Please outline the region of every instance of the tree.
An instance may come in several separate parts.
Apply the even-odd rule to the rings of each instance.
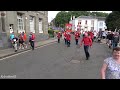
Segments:
[[[105,22],[106,22],[106,24],[108,28],[108,29],[112,29],[113,31],[117,28],[118,30],[120,27],[120,11],[114,11],[108,15]]]
[[[63,27],[65,26],[63,25],[67,22],[68,22],[67,12],[63,11],[62,11],[58,13],[55,18],[55,26],[60,27],[58,26]]]
[[[67,22],[68,24],[71,19],[71,16],[75,16],[75,18],[76,18],[83,15],[84,16],[89,16],[89,15],[93,16],[97,15],[95,16],[105,17],[109,15],[106,13],[97,12],[83,11],[71,11],[65,12],[67,11],[62,11],[58,13],[55,18],[55,26],[60,27],[58,26],[63,27],[64,27]]]

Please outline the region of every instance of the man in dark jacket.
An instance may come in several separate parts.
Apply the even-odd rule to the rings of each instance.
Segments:
[[[119,33],[117,31],[113,36],[113,48],[117,47],[117,46],[119,42]]]
[[[107,38],[108,36],[109,45],[109,47],[110,49],[113,43],[113,34],[114,36],[113,32],[110,32],[110,34],[108,34]]]

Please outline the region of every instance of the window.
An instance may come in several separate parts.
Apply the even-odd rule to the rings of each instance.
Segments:
[[[91,27],[91,30],[94,30],[94,27]]]
[[[94,20],[92,20],[91,23],[92,26],[94,26]]]
[[[39,33],[43,33],[42,26],[42,20],[43,19],[39,18]]]
[[[101,28],[103,26],[103,22],[100,22],[99,25]]]
[[[81,20],[80,21],[79,19],[78,24],[81,24]]]
[[[87,20],[86,19],[85,24],[87,24]]]
[[[31,15],[29,19],[30,25],[30,32],[36,33],[35,32],[35,18],[32,16]]]
[[[18,14],[17,17],[18,30],[18,34],[19,33],[24,31],[24,23],[23,19],[22,14]]]
[[[102,31],[102,28],[99,28],[99,31]]]

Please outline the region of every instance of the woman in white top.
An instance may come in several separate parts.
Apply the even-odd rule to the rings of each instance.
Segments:
[[[120,47],[117,47],[113,49],[113,52],[112,55],[113,53],[112,57],[110,57],[104,60],[103,67],[102,65],[101,72],[101,79],[120,79]]]

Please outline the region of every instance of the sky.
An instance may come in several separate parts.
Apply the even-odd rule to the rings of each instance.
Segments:
[[[57,14],[57,13],[61,11],[48,11],[48,22],[52,22],[50,21],[53,20]],[[113,11],[98,11],[100,12],[111,13]]]

